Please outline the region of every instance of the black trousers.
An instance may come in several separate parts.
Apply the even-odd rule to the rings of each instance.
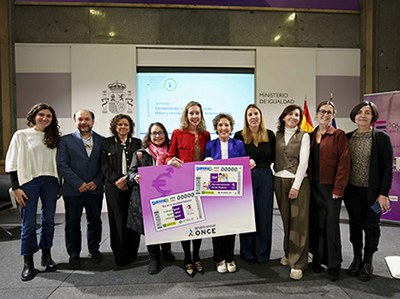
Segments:
[[[234,257],[235,235],[229,235],[225,236],[215,237],[212,238],[213,248],[213,255],[214,259],[216,262],[220,262],[224,260],[227,262],[232,262],[234,259]]]
[[[181,243],[184,253],[184,263],[185,265],[190,264],[193,262],[196,262],[200,260],[199,253],[202,240],[203,239],[195,239],[197,240],[187,241],[181,241]],[[193,259],[192,256],[190,246],[191,241],[193,244]]]
[[[310,235],[309,239],[310,243],[310,251],[313,255],[313,261],[326,265],[329,268],[334,268],[340,265],[342,261],[340,229],[339,221],[342,199],[332,199],[333,185],[324,185],[313,182],[311,185],[310,212],[310,220],[309,225],[310,231]]]
[[[368,189],[367,187],[360,187],[349,184],[345,192],[345,205],[349,215],[350,233],[350,242],[352,243],[354,255],[361,255],[363,247],[363,231],[365,236],[364,259],[368,261],[372,259],[373,254],[378,250],[378,246],[381,233],[380,230],[380,214],[376,214],[370,207],[374,202],[368,201],[367,193]]]
[[[128,208],[130,195],[132,190],[124,191],[120,190],[113,186],[106,186],[105,190],[107,203],[110,233],[111,247],[116,264],[120,266],[125,266],[131,261],[136,258],[140,242],[140,234],[137,232],[127,227]]]
[[[85,208],[87,220],[87,235],[88,249],[90,253],[95,253],[99,250],[102,232],[102,227],[101,214],[103,194],[91,194],[90,192],[86,192],[79,196],[64,196],[65,212],[65,220],[66,218],[65,231],[66,245],[69,256],[79,256],[82,248],[81,218],[84,208]]]
[[[150,260],[159,260],[161,255],[161,251],[162,250],[162,252],[170,251],[171,249],[171,243],[162,243],[164,244],[158,244],[148,245],[147,248],[149,255]],[[161,249],[160,251],[160,245],[161,245]]]
[[[240,234],[240,254],[242,259],[250,261],[255,260],[260,263],[269,262],[272,244],[273,195],[274,189],[272,172],[270,168],[256,168],[251,171],[254,206],[256,227],[256,233],[248,233]]]

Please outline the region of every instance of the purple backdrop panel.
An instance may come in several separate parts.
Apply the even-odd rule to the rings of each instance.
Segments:
[[[216,160],[208,162],[202,162],[184,163],[183,168],[177,168],[167,165],[138,168],[141,176],[140,187],[146,245],[195,239],[255,231],[255,222],[251,176],[248,157],[221,160]],[[195,165],[243,165],[243,196],[205,197],[194,197],[194,181]],[[190,221],[184,222],[188,217],[192,217]],[[161,211],[156,211],[159,205]]]
[[[15,0],[15,2],[41,2],[45,3],[56,2],[62,2],[66,3],[71,2],[94,3],[123,3],[146,4],[167,4],[190,5],[199,5],[222,6],[264,7],[287,8],[317,9],[336,10],[360,10],[359,0],[323,0],[325,1],[317,0],[185,0],[118,0]]]
[[[379,113],[379,120],[375,123],[375,127],[388,133],[391,139],[393,147],[394,155],[393,174],[392,187],[389,194],[392,201],[392,210],[381,217],[382,219],[400,222],[400,204],[398,200],[400,193],[400,170],[396,168],[396,157],[400,159],[400,92],[394,92],[392,93],[387,93],[368,95],[364,96],[364,100],[372,101],[377,105]]]
[[[347,10],[360,10],[359,0],[323,0],[325,1],[317,0],[268,0],[267,3],[272,7],[290,8],[321,9]]]

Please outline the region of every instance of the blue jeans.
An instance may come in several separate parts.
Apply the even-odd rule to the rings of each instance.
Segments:
[[[86,192],[79,196],[64,196],[66,222],[65,229],[66,245],[69,256],[79,256],[81,251],[82,244],[81,235],[81,217],[83,212],[83,208],[85,208],[87,220],[87,237],[89,253],[96,253],[99,249],[101,240],[102,228],[101,214],[103,194],[91,194]]]
[[[25,202],[27,207],[21,207],[21,217],[22,221],[21,234],[21,255],[31,255],[35,253],[40,249],[47,249],[51,248],[53,244],[54,228],[55,225],[54,220],[57,198],[59,187],[57,178],[50,176],[40,176],[22,185],[21,188],[24,191],[28,198]],[[42,206],[41,209],[40,223],[41,227],[39,244],[38,245],[36,231],[37,207],[39,198],[40,197]]]

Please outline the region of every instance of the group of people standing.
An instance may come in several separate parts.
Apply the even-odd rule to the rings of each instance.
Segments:
[[[286,107],[279,118],[278,131],[276,137],[275,179],[274,184],[276,196],[284,226],[284,254],[279,263],[291,266],[289,277],[297,281],[303,277],[303,271],[308,267],[308,251],[312,254],[311,269],[317,273],[324,272],[326,267],[329,280],[334,281],[339,280],[342,260],[340,228],[339,219],[343,198],[349,215],[350,231],[350,241],[353,247],[354,258],[346,272],[352,276],[357,276],[364,281],[370,280],[373,273],[372,261],[373,255],[378,249],[380,233],[380,213],[390,209],[390,202],[388,197],[392,179],[393,150],[389,135],[370,126],[380,117],[376,106],[373,102],[362,101],[353,108],[350,114],[351,120],[357,125],[357,129],[347,134],[331,125],[337,111],[333,101],[323,101],[317,106],[316,113],[317,126],[309,136],[298,128],[302,117],[302,108],[293,104]],[[377,213],[370,207],[376,203],[381,211]]]
[[[191,100],[182,111],[180,128],[173,131],[170,141],[164,125],[157,122],[150,124],[143,140],[133,137],[134,123],[128,115],[120,114],[113,118],[110,125],[111,137],[104,138],[93,131],[94,114],[87,110],[78,110],[73,116],[78,131],[61,137],[54,108],[46,104],[35,105],[28,114],[28,128],[16,132],[12,138],[6,159],[6,171],[10,173],[17,203],[21,206],[22,225],[21,238],[21,255],[25,256],[21,279],[25,281],[34,278],[37,272],[33,263],[33,254],[42,249],[42,264],[48,272],[57,269],[50,252],[54,233],[54,217],[57,197],[62,194],[65,204],[65,236],[70,267],[80,267],[81,237],[80,222],[84,207],[86,211],[89,255],[94,262],[101,262],[103,254],[99,251],[102,225],[100,216],[104,189],[108,210],[111,246],[116,265],[125,266],[136,258],[141,236],[144,232],[139,190],[140,182],[139,167],[165,165],[179,167],[188,162],[249,156],[252,181],[256,232],[240,234],[240,257],[249,263],[263,265],[270,259],[272,240],[272,222],[274,190],[282,219],[284,229],[283,256],[279,263],[290,266],[289,278],[300,281],[308,265],[308,252],[312,254],[312,270],[317,273],[328,269],[328,278],[332,281],[339,279],[342,260],[339,219],[342,200],[344,198],[350,221],[350,238],[354,252],[354,259],[348,270],[348,274],[368,281],[373,274],[372,257],[378,247],[380,232],[380,213],[376,213],[369,207],[377,202],[382,212],[390,208],[388,193],[391,187],[393,150],[388,134],[375,129],[370,125],[380,117],[376,107],[372,102],[361,102],[353,108],[349,117],[357,124],[357,129],[347,134],[331,125],[337,109],[332,101],[323,101],[317,106],[316,115],[318,125],[310,135],[299,128],[303,112],[301,106],[287,105],[279,117],[277,135],[265,127],[263,113],[257,105],[251,103],[245,110],[243,130],[236,132],[231,139],[235,121],[229,114],[219,113],[213,120],[213,126],[219,138],[212,140],[207,130],[201,104]],[[216,268],[219,273],[235,272],[237,268],[234,259],[235,235],[212,238]],[[205,270],[200,255],[201,239],[181,242],[184,254],[183,266],[186,274],[191,277]],[[169,243],[147,246],[149,257],[148,273],[153,274],[159,272],[161,256],[168,261],[176,260]],[[40,241],[36,236],[36,210],[39,197],[42,203]],[[366,237],[363,246],[363,231]]]

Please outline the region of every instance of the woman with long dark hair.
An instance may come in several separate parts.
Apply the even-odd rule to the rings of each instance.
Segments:
[[[13,191],[17,202],[21,209],[22,224],[21,229],[21,253],[24,257],[24,266],[21,275],[21,280],[26,281],[33,279],[38,272],[34,267],[33,256],[38,250],[42,249],[41,265],[45,267],[47,272],[56,270],[56,264],[52,259],[50,251],[53,244],[54,230],[54,218],[59,188],[56,160],[57,147],[61,137],[55,111],[49,104],[41,103],[32,107],[27,115],[27,119],[29,128],[19,130],[14,133],[7,152],[5,168],[11,177]],[[37,208],[39,197],[41,201],[41,212],[40,223],[41,227],[39,243],[36,234],[36,220]]]
[[[276,134],[276,156],[274,166],[275,173],[274,184],[275,192],[284,228],[284,255],[279,262],[283,265],[289,265],[291,268],[289,277],[294,280],[300,280],[303,276],[303,271],[308,267],[308,234],[310,187],[309,181],[306,173],[308,165],[310,146],[310,139],[308,134],[298,128],[298,126],[302,118],[303,112],[300,106],[296,105],[289,105],[283,111],[279,117],[278,124],[278,130]]]
[[[142,148],[135,152],[133,156],[131,165],[129,171],[129,182],[134,186],[130,206],[131,211],[128,217],[128,226],[140,233],[144,234],[142,210],[139,191],[137,188],[139,187],[141,178],[138,172],[138,167],[164,165],[170,142],[166,128],[162,123],[156,122],[150,124],[142,144]],[[165,243],[161,244],[147,245],[149,256],[148,274],[156,274],[159,270],[161,253],[166,261],[174,261],[175,257],[171,250],[171,243]]]

